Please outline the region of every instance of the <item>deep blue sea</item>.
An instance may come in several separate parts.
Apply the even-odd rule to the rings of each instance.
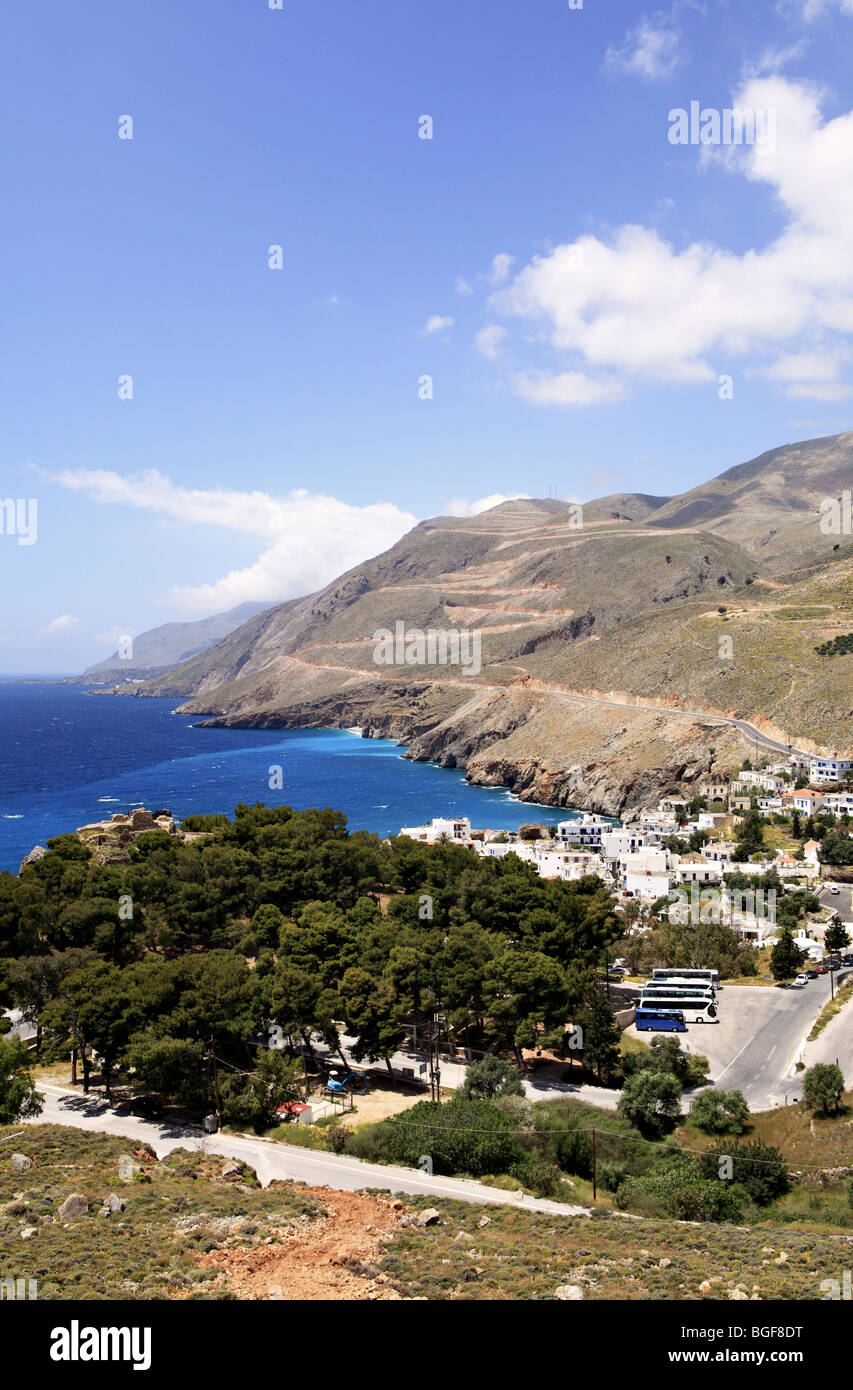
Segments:
[[[402,759],[403,749],[391,741],[367,739],[341,730],[278,731],[193,728],[193,717],[173,713],[179,700],[89,695],[84,687],[0,680],[0,868],[16,872],[24,855],[49,837],[142,805],[153,811],[166,807],[178,818],[194,812],[231,812],[238,802],[290,805],[297,809],[328,806],[346,813],[350,829],[362,828],[386,835],[439,816],[465,815],[479,828],[509,829],[531,819],[554,824],[571,813],[518,802],[509,792],[467,785],[462,772]],[[269,790],[270,767],[278,764],[283,769],[283,791]]]

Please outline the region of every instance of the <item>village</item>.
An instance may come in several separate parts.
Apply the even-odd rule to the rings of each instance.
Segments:
[[[669,900],[669,920],[722,921],[759,948],[772,944],[775,936],[775,887],[755,887],[755,879],[828,893],[831,904],[853,918],[850,890],[831,882],[832,870],[821,862],[819,834],[829,825],[846,825],[853,812],[853,759],[796,756],[758,770],[746,765],[732,780],[701,781],[695,799],[667,796],[624,823],[613,818],[586,813],[552,825],[522,824],[516,832],[472,828],[469,818],[436,818],[428,825],[401,828],[400,834],[429,844],[449,842],[465,846],[482,858],[499,858],[511,852],[532,865],[542,878],[575,881],[588,875],[600,878],[617,896],[623,909],[627,900],[636,900],[640,919],[662,900]],[[784,847],[767,845],[745,858],[737,827],[749,812],[756,812],[768,826],[783,830]],[[817,960],[823,956],[821,942],[803,925],[795,937],[799,947]],[[799,830],[814,825],[815,818],[823,818],[813,838]],[[751,887],[733,886],[727,880],[740,884],[748,875]]]

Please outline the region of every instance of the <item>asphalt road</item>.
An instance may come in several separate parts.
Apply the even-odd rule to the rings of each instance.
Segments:
[[[251,1164],[264,1187],[274,1179],[288,1179],[313,1186],[352,1191],[368,1188],[439,1198],[450,1198],[480,1205],[495,1203],[564,1216],[589,1216],[588,1209],[487,1187],[470,1180],[425,1175],[408,1168],[364,1163],[346,1157],[311,1151],[275,1141],[223,1134],[204,1136],[198,1126],[150,1121],[128,1115],[115,1114],[101,1097],[88,1097],[56,1087],[42,1084],[38,1089],[46,1101],[41,1115],[33,1123],[52,1123],[119,1136],[150,1144],[160,1159],[177,1148],[200,1149]]]
[[[808,1068],[818,1062],[829,1063],[837,1063],[841,1069],[848,1087],[853,1086],[853,1006],[848,1002],[829,1024],[814,1042],[807,1044],[803,1060]]]
[[[853,922],[853,885],[843,884],[838,884],[839,894],[831,894],[829,883],[825,883],[817,893],[822,907],[830,909],[840,917],[842,922],[849,923]]]

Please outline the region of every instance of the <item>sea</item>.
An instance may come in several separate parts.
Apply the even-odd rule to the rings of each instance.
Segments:
[[[121,697],[91,693],[88,687],[20,678],[0,678],[0,871],[17,872],[24,855],[48,838],[138,807],[169,810],[178,820],[191,813],[231,813],[238,803],[288,804],[296,809],[331,807],[346,814],[350,830],[365,829],[385,836],[441,816],[468,816],[475,828],[512,829],[532,820],[553,825],[574,813],[520,801],[510,791],[469,785],[462,772],[403,758],[404,748],[392,741],[367,739],[349,730],[267,730],[198,728],[198,717],[176,713],[176,699]]]

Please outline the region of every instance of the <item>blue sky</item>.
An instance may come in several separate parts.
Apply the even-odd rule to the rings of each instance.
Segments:
[[[660,9],[614,0],[437,0],[424,7],[392,0],[285,0],[277,11],[265,0],[89,0],[84,4],[12,4],[0,22],[4,288],[0,498],[38,500],[36,543],[0,534],[0,582],[7,600],[0,640],[0,671],[70,671],[111,651],[116,634],[309,591],[390,544],[417,519],[516,494],[584,499],[617,490],[676,493],[774,445],[850,427],[848,346],[853,328],[853,83],[850,76],[853,0],[782,0],[782,4],[684,0]],[[774,148],[673,145],[668,113],[696,101],[704,108],[746,107],[774,111]],[[283,247],[283,269],[269,268],[269,247]],[[134,138],[119,139],[119,118],[130,115]],[[732,399],[720,399],[720,375],[732,376]],[[123,375],[132,376],[133,399],[118,398]],[[434,121],[432,140],[418,138],[423,115]],[[432,377],[433,399],[418,396],[423,376]]]

